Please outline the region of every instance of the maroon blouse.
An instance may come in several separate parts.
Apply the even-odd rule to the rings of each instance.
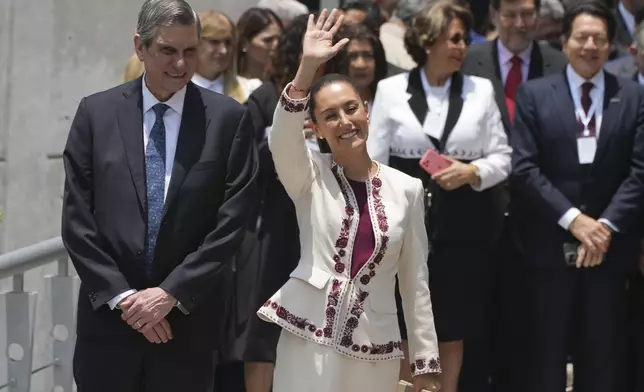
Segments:
[[[355,277],[364,264],[366,264],[374,251],[375,245],[375,238],[369,212],[368,200],[366,183],[348,180],[357,200],[359,219],[358,227],[353,249],[351,264],[351,278]]]

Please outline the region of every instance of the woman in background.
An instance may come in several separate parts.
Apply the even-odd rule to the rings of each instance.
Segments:
[[[261,85],[261,81],[257,79],[247,79],[237,75],[235,62],[237,49],[235,43],[235,26],[229,18],[223,13],[211,10],[199,14],[202,29],[200,42],[198,48],[198,54],[199,60],[196,72],[192,79],[194,83],[202,87],[231,97],[239,102],[244,103],[252,91]]]
[[[283,26],[278,16],[272,11],[268,9],[254,7],[246,10],[240,17],[237,23],[237,66],[238,74],[248,79],[258,79],[264,81],[267,75],[268,69],[280,36],[283,30]]]
[[[346,25],[340,30],[335,38],[335,43],[345,39],[349,40],[348,44],[332,59],[326,64],[327,73],[339,73],[350,77],[357,88],[360,95],[367,103],[370,112],[378,83],[387,75],[387,64],[384,49],[378,37],[366,26],[359,24]]]
[[[504,217],[504,195],[499,185],[509,175],[511,149],[508,145],[491,82],[486,79],[461,74],[460,70],[469,43],[472,17],[469,11],[447,0],[429,5],[415,17],[405,36],[406,49],[419,67],[411,71],[383,80],[379,85],[374,103],[371,125],[372,133],[368,141],[369,151],[375,159],[423,180],[427,196],[427,224],[431,250],[427,261],[443,371],[441,378],[444,392],[457,392],[463,353],[463,340],[480,338],[485,332],[487,300],[492,245],[497,243]],[[428,150],[435,150],[451,163],[448,168],[430,175],[420,167],[419,161]],[[401,317],[400,322],[404,335],[405,320]]]
[[[123,82],[126,83],[136,79],[143,75],[144,71],[144,67],[143,62],[141,62],[136,54],[133,54],[128,61],[125,67],[123,78]]]

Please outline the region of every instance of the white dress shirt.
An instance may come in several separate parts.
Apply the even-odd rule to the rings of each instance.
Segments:
[[[638,78],[637,76],[638,82],[639,84],[644,85],[644,76],[640,73],[638,73]]]
[[[447,116],[447,111],[449,107],[449,95],[451,84],[451,79],[448,79],[443,86],[431,86],[427,79],[426,72],[420,72],[422,86],[425,93],[428,109],[424,122],[423,127],[424,132],[433,137],[439,140],[442,136]]]
[[[186,87],[184,87],[175,93],[164,103],[171,108],[165,112],[163,119],[165,127],[166,151],[165,174],[164,201],[167,194],[171,176],[178,139],[186,91]],[[156,116],[153,107],[160,102],[147,88],[144,75],[142,86],[143,110],[143,131],[144,151],[146,149],[150,134],[156,120]],[[119,294],[108,302],[109,307],[113,309],[124,299],[137,291],[132,289]]]
[[[618,6],[618,10],[625,23],[627,30],[631,37],[635,36],[634,35],[635,27],[635,19],[634,15],[629,12],[624,6],[622,1],[619,1]]]
[[[192,76],[192,82],[201,87],[215,92],[223,95],[225,90],[225,83],[224,74],[222,74],[214,80],[210,80],[196,73]]]
[[[595,118],[595,137],[598,138],[600,133],[603,113],[603,106],[605,87],[605,78],[603,70],[590,79],[586,79],[577,74],[569,64],[566,68],[566,73],[572,98],[574,104],[575,112],[583,110],[581,102],[582,92],[582,85],[586,82],[590,82],[595,86],[589,93],[591,101],[599,103],[594,114]],[[567,231],[571,224],[582,212],[577,208],[571,208],[559,219],[558,224]],[[599,219],[599,221],[604,223],[610,227],[613,231],[619,231],[611,222],[605,219]]]
[[[497,41],[497,45],[501,75],[504,86],[505,84],[512,65],[512,58],[516,55],[504,46],[500,39]],[[528,80],[529,69],[531,60],[531,55],[533,47],[533,42],[528,47],[517,55],[522,61],[521,66],[521,71],[522,81],[525,82]]]

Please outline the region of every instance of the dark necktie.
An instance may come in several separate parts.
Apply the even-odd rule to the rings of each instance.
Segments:
[[[592,101],[590,97],[590,91],[594,88],[594,84],[590,82],[585,82],[582,86],[582,91],[581,104],[587,116],[592,104]],[[588,125],[588,131],[591,133],[587,136],[596,136],[595,127],[595,114],[593,113],[592,117]],[[583,124],[581,124],[582,132],[585,130]]]
[[[518,88],[522,81],[522,61],[519,57],[515,56],[511,60],[511,67],[507,76],[504,89],[506,106],[508,110],[510,121],[512,123],[514,119],[515,107],[515,100]]]
[[[147,205],[148,220],[147,231],[147,242],[145,262],[149,272],[149,270],[154,259],[156,243],[163,213],[165,190],[165,164],[166,154],[165,131],[163,117],[169,106],[158,102],[153,108],[156,118],[150,134],[145,153],[146,165]]]

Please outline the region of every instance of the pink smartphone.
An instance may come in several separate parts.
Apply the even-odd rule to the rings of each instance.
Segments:
[[[419,162],[420,166],[427,172],[431,175],[433,175],[441,171],[450,166],[453,163],[447,159],[439,154],[436,150],[430,149],[423,156]]]

